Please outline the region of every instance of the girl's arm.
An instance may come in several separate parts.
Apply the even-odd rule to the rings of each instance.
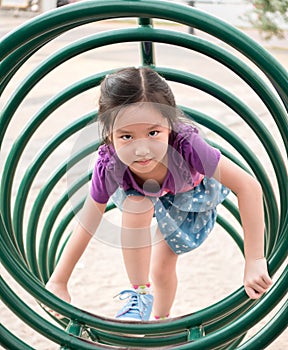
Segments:
[[[261,187],[257,180],[223,155],[221,155],[220,160],[215,173],[213,177],[224,185],[229,188],[237,195],[239,208],[244,235],[245,270],[244,271],[244,285],[246,292],[250,298],[257,299],[261,297],[271,285],[272,281],[268,273],[266,260],[264,254],[264,213]]]
[[[79,222],[68,241],[64,249],[57,265],[54,271],[46,285],[47,289],[54,294],[69,303],[71,299],[67,288],[67,284],[75,266],[85,250],[93,235],[100,223],[101,219],[106,207],[106,204],[97,203],[89,196],[86,201],[81,213]],[[56,312],[54,316],[58,316]]]

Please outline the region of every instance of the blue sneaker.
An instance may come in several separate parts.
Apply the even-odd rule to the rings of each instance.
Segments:
[[[124,290],[119,293],[119,299],[122,300],[129,298],[127,302],[123,307],[116,315],[116,319],[120,320],[147,321],[149,320],[152,309],[154,297],[150,294],[140,294],[135,291],[131,290]]]

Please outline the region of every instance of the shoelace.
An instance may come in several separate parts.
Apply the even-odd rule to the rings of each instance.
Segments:
[[[129,310],[133,312],[133,310],[138,310],[142,316],[141,310],[145,309],[147,304],[145,301],[144,294],[142,295],[132,290],[123,290],[118,294],[114,297],[119,296],[120,301],[121,300],[124,300],[129,298],[129,302],[124,306],[129,307]]]

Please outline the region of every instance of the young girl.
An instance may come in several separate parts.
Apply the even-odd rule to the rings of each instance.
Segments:
[[[177,286],[176,266],[178,255],[193,250],[205,240],[213,227],[216,219],[216,206],[224,200],[230,189],[237,195],[244,234],[245,263],[244,280],[245,291],[251,299],[259,299],[272,283],[267,270],[266,260],[264,256],[264,219],[261,187],[256,180],[204,141],[194,126],[182,117],[181,113],[176,107],[174,97],[166,81],[150,68],[127,68],[107,76],[101,84],[101,94],[99,102],[99,119],[103,129],[104,144],[99,148],[98,157],[94,170],[89,195],[82,211],[82,217],[65,248],[59,262],[45,288],[66,301],[70,302],[67,284],[74,267],[81,256],[100,222],[108,200],[112,199],[122,211],[121,243],[124,261],[131,287],[119,294],[121,299],[127,299],[125,305],[116,315],[116,319],[141,321],[149,320],[152,309],[156,319],[168,318],[173,303]],[[154,215],[157,221],[156,241],[152,244],[150,231],[151,221]],[[153,285],[153,296],[150,287],[150,277]]]

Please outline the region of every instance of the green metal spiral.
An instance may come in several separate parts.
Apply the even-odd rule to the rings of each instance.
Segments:
[[[50,73],[62,64],[85,52],[117,43],[136,42],[141,44],[140,53],[143,65],[150,65],[168,80],[200,90],[215,98],[236,113],[249,127],[262,145],[271,163],[276,180],[276,186],[270,182],[271,177],[250,148],[228,127],[209,116],[185,106],[180,106],[186,114],[221,137],[233,147],[234,153],[207,139],[224,154],[257,178],[263,187],[266,227],[266,250],[271,275],[275,274],[287,256],[288,206],[286,157],[280,149],[267,128],[253,110],[236,96],[222,87],[202,77],[174,68],[158,67],[155,61],[154,43],[178,46],[200,53],[216,61],[239,77],[257,94],[273,119],[274,126],[280,133],[286,152],[288,131],[287,114],[288,104],[287,71],[263,48],[242,32],[214,17],[191,7],[163,1],[141,0],[110,0],[81,2],[40,15],[10,33],[1,40],[1,92],[5,91],[10,81],[25,62],[53,39],[70,30],[90,23],[113,18],[138,18],[138,27],[100,32],[73,42],[48,57],[23,79],[2,109],[0,123],[0,145],[5,139],[8,127],[30,91]],[[5,159],[1,176],[0,195],[1,221],[1,261],[12,277],[38,301],[64,315],[65,319],[59,322],[67,331],[56,326],[39,315],[20,299],[10,286],[1,278],[0,283],[2,300],[15,314],[32,328],[65,349],[96,349],[161,346],[182,349],[247,349],[264,348],[276,338],[287,326],[287,301],[270,321],[255,335],[243,343],[246,332],[263,318],[281,302],[287,292],[288,278],[287,267],[280,275],[268,293],[257,302],[248,300],[242,287],[219,302],[189,315],[166,322],[127,324],[88,313],[63,302],[44,289],[44,284],[51,274],[64,245],[61,240],[74,216],[81,208],[85,198],[81,198],[72,208],[63,213],[66,203],[91,179],[91,169],[72,184],[55,203],[45,219],[43,230],[39,232],[38,223],[51,192],[70,168],[96,151],[99,145],[98,140],[77,152],[57,166],[40,189],[30,211],[27,211],[27,201],[33,182],[49,157],[61,144],[91,123],[97,121],[97,110],[88,113],[58,132],[40,151],[30,163],[17,186],[15,176],[27,145],[41,125],[48,121],[53,112],[75,97],[98,86],[105,75],[115,69],[93,75],[75,83],[51,98],[28,122],[14,142]],[[163,19],[182,24],[201,30],[217,38],[236,50],[257,66],[265,76],[265,80],[236,55],[210,41],[175,31],[153,28],[152,19]],[[1,342],[7,349],[33,349],[28,345],[1,325]],[[223,216],[219,216],[218,222],[234,240],[236,245],[243,251],[243,241],[236,228]],[[223,204],[236,220],[240,221],[238,209],[232,201],[227,200]],[[90,341],[81,338],[81,332],[86,329],[90,333]],[[25,214],[28,218],[26,227],[24,223]],[[132,335],[145,334],[142,338]],[[59,222],[58,226],[54,228],[54,222]]]

